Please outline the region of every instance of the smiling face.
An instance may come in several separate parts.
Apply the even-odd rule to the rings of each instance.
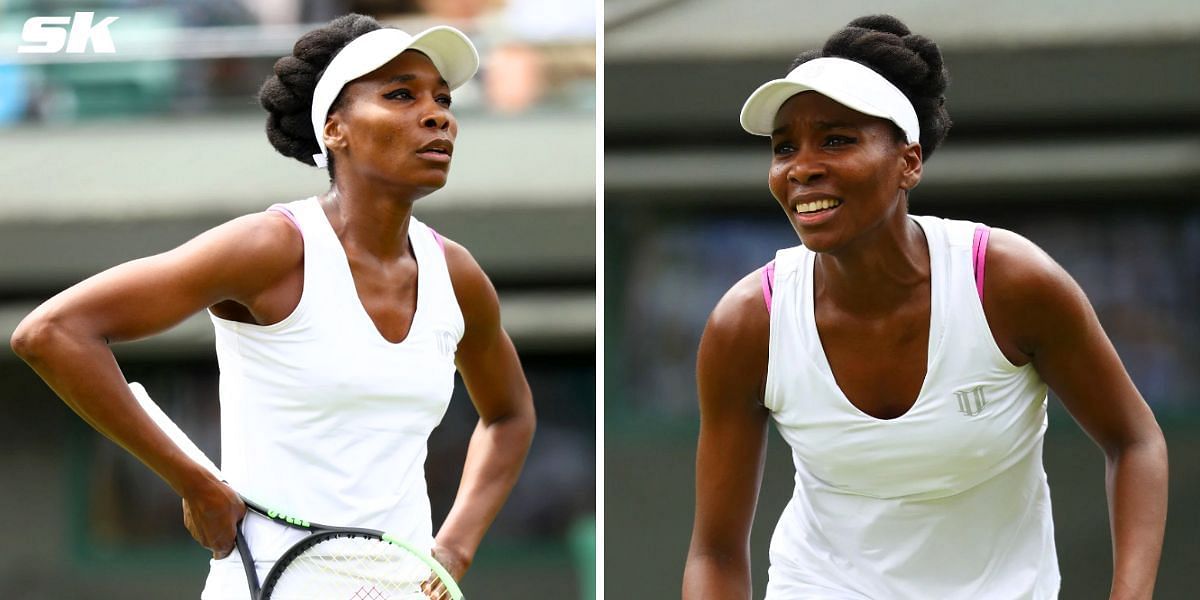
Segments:
[[[457,123],[450,111],[451,97],[449,87],[429,58],[420,52],[409,50],[402,53],[380,68],[348,84],[326,122],[324,133],[328,147],[336,156],[338,177],[352,170],[354,176],[367,178],[385,185],[412,188],[421,196],[445,186],[457,131]]]
[[[806,247],[817,252],[830,252],[843,248],[890,219],[902,219],[906,216],[905,190],[912,189],[920,181],[921,159],[919,144],[906,144],[891,122],[858,112],[810,90],[793,96],[778,110],[771,139],[773,156],[769,174],[770,190],[785,211]]]

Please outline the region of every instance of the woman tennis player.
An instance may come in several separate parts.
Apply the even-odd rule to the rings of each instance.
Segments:
[[[1042,450],[1048,385],[1105,454],[1115,564],[1111,598],[1151,599],[1161,549],[1166,511],[1167,463],[1164,439],[1150,410],[1132,383],[1082,291],[1061,267],[1030,242],[1013,233],[971,223],[908,215],[907,198],[951,123],[943,105],[946,75],[938,46],[887,15],[859,18],[830,38],[821,50],[800,55],[787,77],[764,84],[748,98],[740,118],[746,131],[771,138],[770,189],[803,242],[733,286],[711,314],[700,345],[697,371],[701,417],[697,464],[696,516],[683,587],[686,600],[750,598],[749,536],[763,469],[768,420],[773,420],[793,452],[796,487],[771,539],[768,600],[1055,599],[1060,584]]]
[[[479,59],[470,41],[455,29],[439,26],[412,36],[360,15],[347,15],[297,40],[293,55],[281,58],[259,96],[268,113],[267,136],[279,153],[330,170],[331,187],[326,193],[230,221],[167,253],[127,263],[90,278],[47,301],[24,320],[13,335],[13,347],[82,418],[147,464],[182,496],[186,527],[214,556],[203,599],[245,598],[248,585],[240,562],[232,554],[236,525],[246,510],[232,489],[182,454],[139,409],[107,344],[158,333],[206,308],[214,324],[221,375],[222,469],[232,486],[249,497],[326,524],[375,528],[424,545],[458,579],[467,571],[479,543],[515,483],[536,425],[531,395],[513,345],[501,326],[496,291],[469,252],[412,217],[414,202],[446,185],[458,127],[451,110],[451,92],[474,75]],[[445,413],[458,367],[479,415],[454,505],[435,538],[424,476],[427,437]],[[243,526],[261,578],[273,560],[301,534],[251,513]]]

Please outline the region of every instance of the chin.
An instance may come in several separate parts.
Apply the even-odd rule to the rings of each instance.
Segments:
[[[440,180],[428,181],[414,182],[414,186],[418,191],[418,198],[424,197],[441,189],[446,185],[446,178],[441,178]]]
[[[412,173],[415,175],[413,183],[419,186],[435,189],[439,189],[445,186],[448,180],[449,170],[448,166],[444,168],[427,169],[417,173]]]
[[[441,189],[446,185],[448,178],[446,172],[438,173],[423,173],[414,177],[412,174],[401,178],[389,178],[385,185],[399,189],[406,189],[414,191],[417,198],[423,197]]]
[[[806,234],[798,230],[796,230],[802,244],[811,251],[818,253],[828,253],[836,250],[841,245],[841,240],[832,235],[812,232]]]
[[[432,178],[426,182],[423,182],[422,187],[427,189],[431,192],[439,190],[443,188],[447,184],[448,178],[444,176],[437,178]]]

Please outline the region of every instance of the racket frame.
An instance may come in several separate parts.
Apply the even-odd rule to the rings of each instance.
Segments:
[[[347,534],[376,539],[400,547],[425,564],[439,579],[450,595],[451,600],[462,600],[463,595],[458,585],[442,564],[413,544],[383,531],[364,528],[330,526],[301,519],[265,507],[239,494],[247,509],[274,522],[293,528],[306,531],[309,535],[291,545],[277,560],[260,584],[253,558],[243,534],[241,524],[237,525],[235,543],[241,559],[253,600],[259,600],[281,575],[293,557],[326,538],[342,534]]]
[[[273,574],[285,556],[289,556],[296,547],[302,545],[314,535],[322,535],[328,532],[343,532],[377,538],[405,549],[428,566],[439,578],[450,594],[452,600],[462,600],[463,595],[457,583],[443,565],[419,547],[385,532],[371,529],[328,526],[289,516],[265,507],[239,494],[247,509],[278,523],[313,534],[292,545],[267,575],[267,580],[271,580]],[[143,410],[166,435],[190,458],[211,472],[222,481],[226,481],[221,471],[151,398],[143,386],[136,382],[128,382],[130,391]],[[236,534],[235,545],[239,552],[251,591],[253,600],[260,600],[261,587],[249,548],[246,543],[240,521],[235,527]]]

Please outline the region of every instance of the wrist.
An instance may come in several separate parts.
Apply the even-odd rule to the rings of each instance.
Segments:
[[[460,581],[473,562],[474,550],[463,546],[437,539],[431,554],[451,575],[455,581]]]
[[[169,483],[174,490],[184,499],[193,498],[212,494],[218,491],[224,484],[215,474],[191,460],[186,460],[184,465]]]
[[[1150,600],[1153,596],[1153,582],[1148,587],[1144,585],[1132,586],[1123,581],[1114,580],[1109,596],[1109,600]]]

